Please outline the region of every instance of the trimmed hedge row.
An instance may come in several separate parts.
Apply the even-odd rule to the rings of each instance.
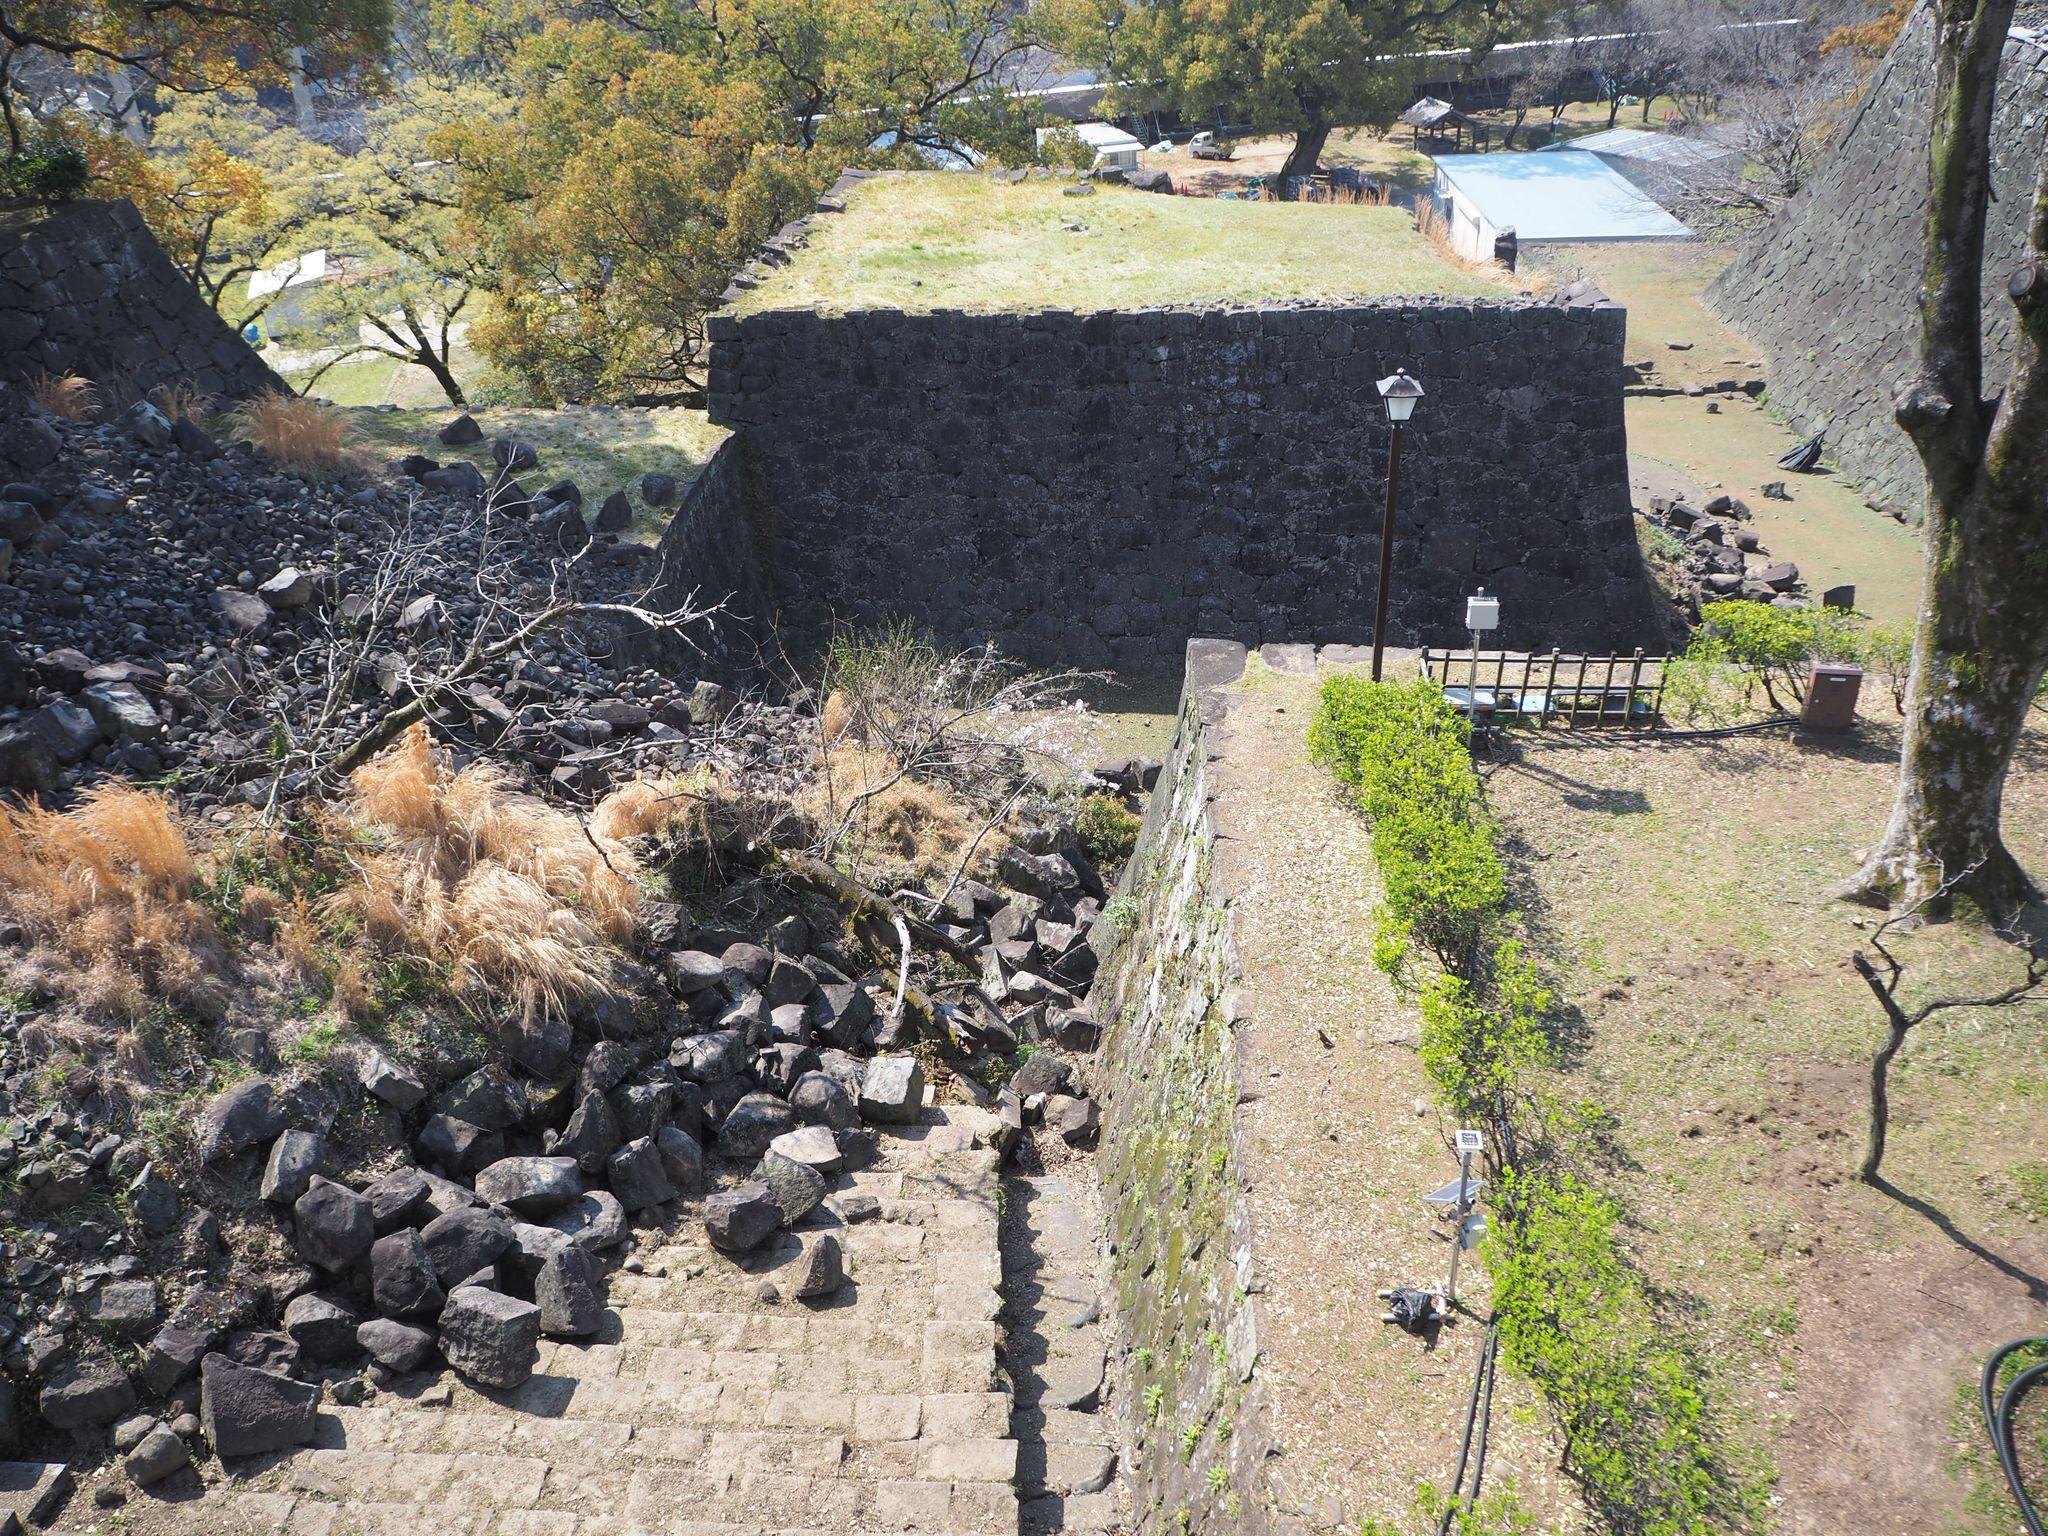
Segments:
[[[1348,788],[1372,826],[1374,856],[1385,893],[1375,960],[1399,976],[1413,940],[1428,949],[1443,969],[1421,989],[1421,1060],[1442,1103],[1457,1119],[1487,1127],[1499,1180],[1486,1248],[1501,1342],[1510,1365],[1533,1380],[1553,1406],[1566,1435],[1565,1461],[1610,1529],[1636,1536],[1704,1536],[1725,1499],[1696,1366],[1660,1321],[1650,1285],[1626,1253],[1621,1205],[1570,1171],[1564,1152],[1587,1105],[1555,1110],[1540,1091],[1541,1072],[1556,1065],[1552,995],[1527,952],[1507,903],[1505,866],[1469,747],[1469,727],[1434,684],[1326,680],[1308,738],[1312,756]]]

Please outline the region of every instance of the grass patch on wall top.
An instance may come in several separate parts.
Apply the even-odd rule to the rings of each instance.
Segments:
[[[1061,182],[1040,179],[1005,185],[980,176],[932,172],[879,176],[854,191],[844,212],[814,219],[808,248],[734,306],[738,314],[793,307],[835,312],[866,308],[1003,310],[1120,309],[1176,304],[1410,296],[1501,297],[1507,288],[1443,261],[1400,208],[1247,202],[1168,196],[1103,185],[1087,197],[1064,196]]]

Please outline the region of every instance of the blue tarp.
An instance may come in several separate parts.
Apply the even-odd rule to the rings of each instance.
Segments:
[[[1440,180],[1473,205],[1495,229],[1514,228],[1519,241],[1678,240],[1690,238],[1692,232],[1596,155],[1576,149],[1553,152],[1444,155],[1434,159]]]

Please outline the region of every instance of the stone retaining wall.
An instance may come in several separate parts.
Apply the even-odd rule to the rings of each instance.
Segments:
[[[1231,930],[1231,896],[1218,879],[1210,805],[1211,769],[1222,749],[1224,690],[1243,672],[1245,648],[1226,642],[1192,642],[1178,732],[1114,903],[1114,936],[1096,941],[1105,954],[1092,999],[1107,1028],[1098,1082],[1105,1109],[1100,1156],[1117,1288],[1118,1390],[1134,1509],[1143,1532],[1225,1531],[1258,1536],[1278,1526],[1266,1465],[1271,1439],[1263,1386],[1256,1376],[1258,1329],[1250,1213],[1240,1187],[1245,1116],[1240,1068],[1251,1044],[1232,997],[1238,972]]]
[[[758,645],[767,633],[771,607],[758,560],[744,466],[733,439],[728,436],[678,495],[676,507],[658,545],[656,589],[663,606],[682,602],[693,590],[701,603],[725,602],[727,610],[714,616],[709,630],[692,635],[705,652],[690,652],[681,642],[665,638],[660,642],[661,660],[695,676],[716,676],[727,680],[747,674],[756,666]]]
[[[1654,608],[1631,525],[1621,389],[1624,315],[1618,308],[1404,300],[1370,303],[1017,314],[775,311],[712,319],[711,419],[733,427],[751,473],[758,542],[786,641],[803,647],[840,622],[907,617],[951,641],[991,640],[1022,660],[1168,676],[1192,634],[1261,641],[1358,642],[1370,636],[1389,432],[1373,380],[1407,365],[1430,391],[1405,439],[1390,640],[1461,644],[1464,597],[1481,584],[1504,597],[1500,644],[1576,648],[1655,643]]]
[[[24,381],[41,371],[78,374],[93,381],[110,404],[144,395],[161,384],[188,383],[217,401],[238,400],[286,385],[212,309],[162,249],[130,202],[70,203],[36,222],[0,223],[0,376]]]
[[[1837,146],[1800,194],[1777,215],[1760,238],[1707,290],[1708,303],[1757,342],[1768,362],[1771,404],[1804,434],[1826,425],[1830,460],[1858,480],[1876,504],[1917,520],[1926,494],[1918,455],[1892,416],[1892,389],[1910,370],[1918,342],[1917,303],[1929,188],[1928,156],[1932,78],[1930,16],[1917,10],[1879,71]],[[1986,390],[1996,394],[2011,366],[2014,343],[2014,309],[2004,296],[2006,278],[2023,257],[2025,228],[2048,112],[2048,48],[2041,37],[2014,35],[2005,48],[1992,140],[1994,201],[1987,222],[1985,305]]]

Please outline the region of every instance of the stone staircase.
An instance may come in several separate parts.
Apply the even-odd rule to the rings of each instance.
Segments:
[[[835,1180],[835,1198],[802,1225],[833,1227],[843,1247],[848,1283],[817,1305],[778,1299],[775,1274],[798,1250],[792,1235],[739,1262],[712,1249],[694,1221],[672,1234],[642,1234],[638,1271],[613,1273],[600,1342],[543,1344],[536,1375],[512,1392],[479,1391],[449,1375],[413,1378],[357,1407],[323,1406],[313,1446],[240,1464],[203,1488],[184,1475],[164,1485],[166,1497],[132,1494],[119,1513],[95,1511],[88,1496],[75,1497],[59,1529],[217,1536],[784,1536],[895,1532],[955,1536],[1015,1536],[1019,1529],[1018,1444],[1011,1437],[1012,1398],[996,1368],[1002,1269],[995,1156],[974,1143],[994,1118],[970,1107],[937,1106],[918,1125],[883,1134],[877,1163]],[[872,1219],[847,1221],[864,1203],[848,1196],[875,1197]]]

